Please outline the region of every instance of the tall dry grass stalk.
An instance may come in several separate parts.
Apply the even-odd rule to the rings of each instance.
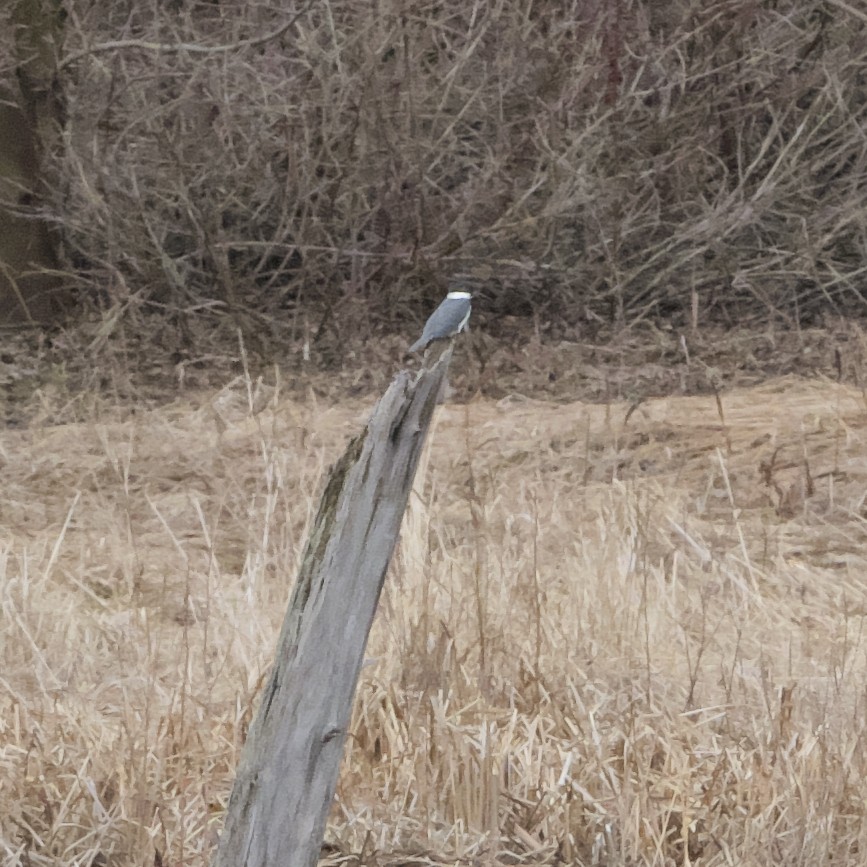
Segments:
[[[368,649],[347,755],[328,833],[327,860],[524,863],[629,864],[862,864],[865,842],[865,715],[864,454],[867,412],[862,394],[849,387],[791,379],[715,397],[650,400],[637,407],[480,400],[443,409]],[[216,394],[125,419],[104,410],[76,424],[2,432],[4,538],[0,550],[0,865],[60,865],[206,864],[216,839],[239,751],[265,674],[322,472],[366,412],[363,403],[336,406],[290,401],[261,383],[243,377]]]

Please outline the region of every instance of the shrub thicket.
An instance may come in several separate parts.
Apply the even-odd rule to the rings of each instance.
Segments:
[[[490,295],[502,310],[548,309],[574,321],[586,316],[632,321],[644,316],[805,317],[823,309],[856,310],[864,300],[867,66],[867,18],[853,5],[803,0],[651,3],[646,0],[468,3],[459,1],[277,4],[126,0],[109,4],[71,0],[61,76],[69,127],[58,161],[55,211],[64,228],[68,255],[113,300],[134,299],[191,310],[210,305],[292,306],[362,297],[388,310],[426,289],[437,295],[449,272],[482,268],[490,278]]]

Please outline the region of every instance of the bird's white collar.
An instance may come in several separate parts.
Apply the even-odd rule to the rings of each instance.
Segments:
[[[472,296],[471,293],[464,291],[449,291],[447,297],[449,299],[455,300],[459,299],[464,300],[471,299]]]

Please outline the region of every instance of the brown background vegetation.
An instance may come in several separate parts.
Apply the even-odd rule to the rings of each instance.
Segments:
[[[341,313],[366,332],[423,315],[418,296],[437,297],[450,273],[470,269],[489,277],[483,300],[492,313],[536,314],[558,334],[579,324],[587,335],[606,322],[633,323],[647,317],[678,322],[814,322],[821,311],[861,311],[863,295],[867,23],[856,7],[842,2],[557,2],[474,4],[459,2],[300,3],[284,9],[250,2],[76,2],[67,3],[58,79],[65,106],[65,137],[46,156],[51,216],[63,232],[65,261],[85,295],[130,318],[146,310],[168,311],[179,323],[181,343],[190,341],[195,317],[218,311],[266,344],[332,336]]]

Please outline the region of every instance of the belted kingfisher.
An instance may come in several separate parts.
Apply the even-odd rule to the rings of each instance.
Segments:
[[[448,292],[447,296],[440,304],[427,320],[421,336],[407,351],[407,355],[426,349],[433,342],[452,338],[466,328],[471,312],[471,305],[472,293],[463,289],[457,289]]]

